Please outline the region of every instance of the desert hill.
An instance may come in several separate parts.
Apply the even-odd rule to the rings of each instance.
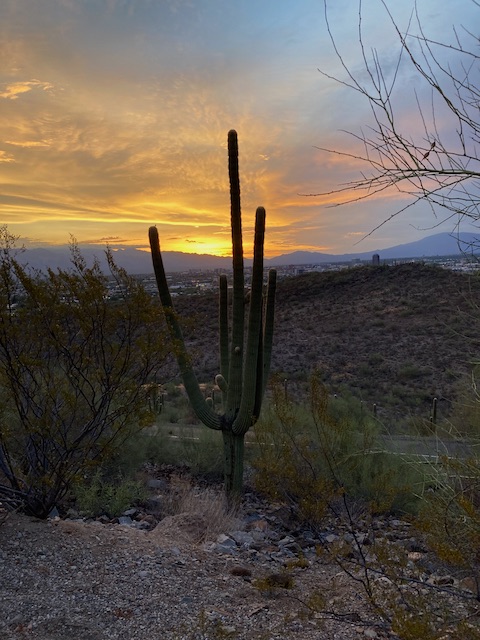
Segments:
[[[433,397],[438,397],[440,410],[446,415],[461,389],[471,389],[471,372],[475,362],[480,360],[480,339],[477,302],[480,298],[480,278],[421,263],[410,263],[396,266],[357,267],[335,272],[311,273],[282,280],[278,286],[275,334],[272,371],[287,379],[292,388],[304,388],[312,370],[318,369],[334,394],[352,393],[370,405],[375,402],[384,416],[395,417],[417,414],[428,416]],[[181,315],[196,319],[187,329],[187,335],[195,354],[197,370],[201,379],[211,381],[218,371],[217,298],[213,294],[199,297],[178,299],[177,308]]]

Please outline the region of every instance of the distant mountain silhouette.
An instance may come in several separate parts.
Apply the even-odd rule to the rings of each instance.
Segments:
[[[276,257],[265,261],[265,266],[275,266],[317,264],[323,264],[331,262],[348,262],[355,259],[371,260],[373,254],[379,254],[380,260],[387,259],[416,258],[464,254],[472,253],[472,246],[475,246],[475,254],[480,253],[480,241],[475,234],[462,233],[455,237],[447,233],[439,233],[414,242],[368,252],[345,254],[327,254],[319,252],[298,251]],[[232,263],[231,257],[220,257],[207,254],[195,254],[167,251],[162,253],[166,272],[176,272],[192,270],[203,271],[218,269],[225,270],[231,269]],[[50,268],[55,269],[68,269],[70,265],[70,254],[68,245],[37,248],[29,248],[19,256],[19,260],[33,268],[43,270]],[[146,274],[153,272],[150,252],[128,247],[111,247],[117,264],[132,274]],[[105,250],[97,245],[81,245],[80,249],[88,265],[93,264],[94,258],[98,259],[102,268],[106,268]],[[245,260],[247,265],[251,265],[251,260]]]
[[[420,240],[384,249],[380,249],[367,252],[346,254],[341,255],[299,251],[278,256],[268,261],[268,265],[275,266],[309,264],[319,264],[333,262],[348,262],[355,259],[370,260],[374,254],[378,254],[381,260],[386,259],[416,258],[455,255],[463,253],[471,254],[474,245],[476,254],[480,252],[480,240],[475,234],[467,233],[462,233],[455,237],[447,233],[440,233],[429,236]]]

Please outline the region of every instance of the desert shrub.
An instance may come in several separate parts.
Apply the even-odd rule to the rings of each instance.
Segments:
[[[158,307],[137,280],[116,265],[111,253],[107,251],[108,278],[96,262],[88,268],[77,246],[72,242],[71,269],[36,273],[21,265],[16,258],[15,240],[4,227],[0,227],[0,397],[0,494],[2,501],[39,517],[45,517],[66,495],[74,482],[110,457],[127,437],[150,423],[152,416],[147,408],[143,386],[156,376],[167,352]],[[110,291],[115,291],[115,301],[110,298]]]
[[[126,478],[135,478],[137,472],[141,470],[146,463],[159,464],[170,461],[169,449],[170,445],[170,440],[165,430],[159,429],[155,426],[143,429],[139,432],[134,432],[117,448],[112,456],[103,463],[102,467],[104,476],[108,479],[112,479],[119,476]]]
[[[192,625],[181,624],[178,630],[178,634],[175,636],[175,640],[234,640],[238,635],[236,630],[226,625],[220,613],[214,611],[208,612],[202,610],[197,617],[196,622]]]
[[[147,493],[143,484],[130,478],[117,477],[116,479],[108,480],[99,468],[91,478],[76,485],[73,491],[78,509],[84,515],[92,517],[105,514],[110,517],[118,516],[129,507],[143,501],[147,498]]]
[[[156,457],[151,461],[174,465],[180,467],[187,467],[193,475],[207,476],[211,479],[218,479],[223,477],[223,445],[221,433],[204,427],[178,424],[173,429],[163,423],[158,425],[158,437],[162,438],[162,445],[159,449]]]
[[[194,479],[188,474],[173,474],[170,478],[168,489],[162,493],[162,517],[185,515],[198,517],[195,521],[193,534],[196,542],[203,542],[207,540],[215,540],[219,534],[238,529],[241,525],[238,516],[238,504],[232,504],[227,500],[221,484],[213,485],[207,487],[196,484]]]
[[[419,528],[426,534],[429,545],[441,559],[456,569],[465,571],[475,586],[476,596],[480,598],[480,461],[478,456],[463,459],[458,457],[454,458],[443,456],[432,470],[432,489],[423,496],[418,522]]]
[[[455,397],[449,417],[450,424],[454,426],[455,433],[461,436],[467,436],[480,437],[480,397],[478,385],[478,381],[480,377],[480,372],[479,367],[476,367],[470,376],[464,376],[458,382],[455,389]]]
[[[380,425],[359,402],[352,407],[352,399],[348,402],[329,396],[328,390],[315,373],[312,377],[308,405],[299,405],[285,396],[282,384],[273,383],[271,404],[255,427],[255,453],[252,460],[256,487],[274,499],[285,501],[293,507],[301,519],[317,524],[339,500],[360,500],[376,512],[411,510],[415,508],[414,484],[421,482],[421,477],[414,468],[403,459],[384,450],[379,441]]]

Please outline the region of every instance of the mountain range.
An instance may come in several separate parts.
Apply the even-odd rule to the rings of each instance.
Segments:
[[[297,251],[265,260],[265,267],[307,265],[343,262],[350,262],[357,259],[371,261],[373,254],[378,254],[381,260],[443,256],[480,253],[480,242],[476,235],[471,233],[460,233],[454,236],[446,232],[428,236],[417,241],[374,251],[343,254],[329,254],[318,252]],[[204,271],[217,269],[228,270],[232,267],[232,257],[221,257],[212,255],[165,251],[163,255],[165,269],[168,273],[191,270]],[[18,256],[20,262],[36,269],[44,270],[48,268],[57,269],[68,269],[70,265],[70,253],[68,245],[28,248]],[[112,248],[117,264],[132,274],[147,274],[153,272],[150,252],[124,246]],[[87,263],[91,264],[96,256],[102,266],[106,265],[104,249],[96,245],[83,245],[79,247]],[[245,264],[250,266],[251,260],[245,259]]]

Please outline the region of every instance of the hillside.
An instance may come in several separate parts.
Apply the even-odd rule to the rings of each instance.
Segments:
[[[370,404],[376,402],[381,412],[388,417],[416,414],[428,416],[432,398],[437,396],[441,412],[446,415],[461,386],[468,388],[472,365],[480,356],[480,338],[475,301],[479,299],[480,281],[470,276],[419,263],[413,263],[390,267],[359,267],[336,272],[312,273],[280,281],[278,288],[275,337],[272,370],[288,380],[292,388],[304,388],[310,372],[317,367],[333,392],[344,393],[346,389]],[[217,298],[213,295],[179,299],[177,307],[182,316],[195,317],[194,332],[186,330],[195,352],[196,365],[201,380],[212,380],[217,371]]]

